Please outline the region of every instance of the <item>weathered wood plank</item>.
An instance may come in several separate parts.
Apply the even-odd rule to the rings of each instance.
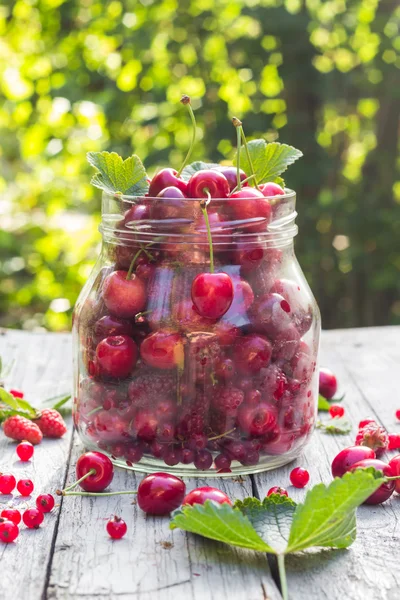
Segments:
[[[60,600],[75,598],[142,598],[146,600],[176,600],[180,598],[190,598],[204,600],[228,597],[239,600],[260,599],[278,600],[280,596],[270,576],[266,557],[249,552],[242,552],[178,531],[169,530],[169,518],[148,517],[135,505],[134,496],[92,498],[64,497],[60,522],[51,571],[47,598]],[[108,516],[116,513],[123,517],[128,526],[128,533],[123,540],[112,542],[106,534],[105,527]],[[225,479],[218,482],[219,487],[233,497],[244,497],[251,494],[251,478],[246,478],[243,483]],[[142,476],[117,468],[111,489],[136,489]],[[73,481],[75,462],[82,450],[80,442],[75,440],[69,476]],[[208,483],[205,479],[186,480],[188,489]]]
[[[262,497],[272,485],[280,485],[287,488],[291,496],[298,501],[304,498],[306,490],[298,490],[289,485],[289,473],[294,466],[305,466],[310,472],[312,485],[322,481],[328,483],[332,478],[330,470],[331,461],[340,449],[353,443],[358,422],[361,418],[372,415],[389,428],[394,428],[394,410],[399,404],[399,397],[394,388],[400,356],[398,341],[400,337],[400,329],[390,327],[324,332],[323,336],[321,364],[329,367],[337,374],[342,392],[347,392],[344,404],[348,417],[354,425],[352,433],[345,436],[330,436],[317,431],[302,458],[282,469],[254,477],[258,494]],[[400,534],[397,530],[397,523],[400,518],[400,497],[394,496],[383,505],[372,507],[361,507],[358,512],[358,538],[350,549],[341,551],[326,551],[287,557],[287,568],[289,591],[296,600],[324,599],[335,600],[364,600],[369,597],[378,600],[393,600],[399,597],[400,574],[397,567]]]
[[[0,355],[5,363],[15,360],[13,369],[6,381],[7,386],[23,390],[30,401],[37,406],[48,397],[69,391],[71,380],[71,368],[70,335],[35,334],[13,331],[8,331],[0,336]],[[60,512],[56,508],[51,514],[47,515],[43,526],[38,530],[28,530],[21,524],[19,537],[16,543],[8,545],[0,544],[0,562],[1,566],[0,587],[0,598],[7,600],[15,598],[22,600],[38,600],[43,597],[47,584],[47,570],[50,560]],[[15,453],[15,444],[0,434],[0,471],[10,471],[19,479],[25,477],[31,478],[35,485],[35,491],[32,497],[24,500],[17,493],[13,496],[0,495],[0,508],[10,505],[22,508],[34,505],[34,500],[39,493],[46,492],[61,486],[65,478],[70,446],[70,434],[59,440],[44,440],[35,450],[34,459],[29,463],[20,463]]]

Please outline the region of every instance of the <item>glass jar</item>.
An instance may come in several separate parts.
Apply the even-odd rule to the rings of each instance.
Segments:
[[[293,239],[297,233],[294,191],[286,190],[284,195],[266,199],[271,209],[257,211],[254,198],[212,199],[207,209],[211,232],[215,271],[227,273],[233,282],[234,296],[229,310],[218,320],[198,315],[191,299],[192,282],[198,274],[210,270],[210,251],[205,220],[199,200],[114,196],[103,193],[101,231],[103,238],[101,254],[76,304],[73,323],[74,341],[75,381],[74,422],[85,447],[109,454],[117,465],[147,472],[165,470],[182,475],[193,475],[204,469],[208,476],[254,473],[278,467],[296,458],[311,436],[316,419],[318,395],[318,355],[320,328],[319,310],[294,254]]]

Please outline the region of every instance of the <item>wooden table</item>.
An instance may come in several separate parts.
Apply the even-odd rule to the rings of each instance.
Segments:
[[[234,549],[178,530],[170,531],[168,518],[146,517],[135,504],[133,496],[94,498],[65,497],[58,508],[46,517],[44,526],[36,531],[22,528],[17,544],[0,545],[0,600],[82,599],[141,600],[276,600],[280,599],[274,563],[265,555]],[[331,436],[317,431],[304,455],[297,463],[310,471],[312,484],[331,481],[330,464],[337,450],[354,442],[356,424],[360,418],[372,415],[391,431],[400,431],[400,424],[395,422],[395,409],[400,407],[400,396],[398,390],[400,355],[400,327],[327,331],[322,334],[322,364],[328,366],[338,375],[341,390],[347,393],[344,404],[348,416],[355,426],[348,436]],[[383,505],[360,508],[358,512],[358,539],[349,550],[313,552],[287,558],[287,569],[290,598],[298,600],[398,600],[400,593],[399,559],[400,555],[400,496],[395,495]],[[7,330],[0,338],[0,354],[5,362],[15,359],[15,365],[6,385],[25,390],[27,398],[39,406],[42,399],[71,390],[71,347],[69,334],[29,333]],[[35,493],[52,492],[74,478],[74,465],[83,448],[71,429],[62,440],[46,441],[36,448],[34,462],[23,464],[16,461],[15,446],[0,433],[0,469],[31,477],[36,485]],[[210,480],[234,498],[256,495],[262,498],[272,485],[289,486],[288,475],[295,463],[276,471],[238,480]],[[116,512],[127,521],[128,535],[122,540],[113,543],[106,535],[105,526],[108,517]],[[136,489],[141,476],[117,469],[113,484],[114,489]],[[288,488],[295,501],[304,498],[305,491]],[[189,489],[206,483],[206,478],[186,481]],[[0,507],[10,503],[10,496],[0,496]]]

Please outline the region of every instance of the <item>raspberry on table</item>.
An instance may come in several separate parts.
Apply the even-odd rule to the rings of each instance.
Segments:
[[[66,425],[61,415],[57,410],[49,408],[45,408],[40,412],[40,416],[35,422],[43,434],[44,436],[52,438],[60,438],[66,433],[67,429]]]
[[[42,440],[43,434],[38,425],[27,418],[17,415],[8,418],[3,424],[3,431],[6,436],[17,441],[27,441],[34,445],[39,444]]]

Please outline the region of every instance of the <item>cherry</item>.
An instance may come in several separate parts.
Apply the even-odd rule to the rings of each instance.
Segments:
[[[250,334],[237,340],[234,346],[234,360],[236,367],[240,373],[247,374],[251,374],[258,373],[263,367],[267,367],[271,359],[272,353],[272,348],[268,339],[260,335],[254,334]]]
[[[164,515],[168,514],[180,506],[184,497],[186,488],[185,483],[180,479],[170,474],[161,472],[148,475],[143,479],[139,485],[137,493],[137,501],[140,508],[146,513],[156,515]]]
[[[301,467],[297,467],[292,470],[290,474],[290,480],[293,486],[297,488],[303,488],[309,483],[310,476],[307,470]]]
[[[194,461],[194,466],[199,470],[206,470],[210,468],[213,462],[213,458],[210,452],[209,451],[204,449],[205,450],[199,450],[196,454]]]
[[[191,293],[191,297],[194,305],[198,313],[202,316],[211,319],[218,319],[224,315],[229,309],[232,303],[233,297],[233,286],[231,278],[225,273],[202,273],[196,276],[192,284]]]
[[[36,508],[30,508],[25,510],[22,516],[23,521],[26,526],[30,529],[38,529],[42,523],[44,519],[44,515],[42,511]]]
[[[32,481],[27,479],[23,479],[18,481],[17,485],[17,489],[21,496],[25,497],[30,496],[34,489],[34,485]]]
[[[279,185],[273,182],[267,182],[267,183],[259,185],[259,188],[265,197],[271,197],[279,195],[284,195],[285,193],[284,189]]]
[[[353,464],[365,459],[375,459],[376,457],[374,450],[366,446],[351,446],[340,451],[333,460],[331,468],[333,477],[341,477],[351,468]]]
[[[37,497],[36,501],[36,505],[38,509],[44,513],[49,513],[53,509],[55,505],[55,501],[53,496],[50,494],[42,494]]]
[[[294,325],[289,325],[286,329],[277,335],[274,341],[273,351],[272,355],[274,360],[280,359],[289,361],[294,357],[299,346],[300,340],[300,335],[298,331]]]
[[[138,352],[136,344],[131,337],[119,335],[117,336],[111,336],[104,339],[99,343],[96,349],[96,359],[99,371],[103,375],[115,378],[125,378],[129,376],[136,364],[138,356]]]
[[[245,221],[244,226],[246,233],[256,233],[266,231],[266,225],[271,221],[271,206],[260,190],[250,187],[248,187],[231,194],[228,201],[228,205],[232,211],[235,218],[239,221]]]
[[[233,166],[217,166],[212,168],[212,170],[216,170],[223,174],[228,182],[231,193],[237,186],[237,168]],[[248,178],[246,174],[241,168],[240,171],[240,179],[242,187],[248,186],[248,183],[243,181]]]
[[[57,492],[58,495],[67,495],[70,490],[78,485],[87,492],[102,492],[111,482],[113,478],[113,465],[110,459],[105,455],[99,452],[89,451],[80,456],[76,464],[76,473],[77,481],[70,486],[66,488],[61,492]]]
[[[388,450],[399,450],[400,448],[400,434],[394,433],[396,434],[389,434],[388,436],[389,440],[388,445]]]
[[[275,293],[268,293],[259,300],[252,308],[252,319],[253,327],[260,333],[266,334],[273,339],[290,324],[291,318],[291,307],[285,298],[279,294]]]
[[[148,335],[143,341],[140,347],[140,354],[145,363],[153,367],[166,370],[181,366],[183,362],[183,341],[180,334],[172,332],[160,330]]]
[[[0,517],[4,519],[13,522],[16,526],[17,524],[18,526],[21,521],[21,517],[22,519],[20,512],[16,509],[9,508],[7,509],[3,509],[0,513]]]
[[[319,392],[324,398],[331,399],[335,394],[337,390],[337,380],[335,375],[329,369],[325,368],[320,368],[319,375]]]
[[[285,496],[288,497],[288,493],[287,490],[279,486],[272,486],[267,493],[267,497],[271,496],[273,494],[277,494],[281,496]]]
[[[129,228],[129,225],[137,221],[146,220],[150,218],[150,209],[149,205],[143,204],[135,204],[125,212],[124,217],[121,224],[123,228]]]
[[[16,485],[16,481],[15,477],[11,474],[5,473],[0,473],[0,493],[3,494],[10,494],[14,489]]]
[[[34,452],[34,447],[31,443],[27,441],[24,441],[19,444],[18,444],[16,448],[16,452],[18,456],[21,461],[25,462],[29,461],[32,457]]]
[[[400,476],[400,454],[394,457],[390,460],[389,465],[393,473],[393,476]],[[395,490],[399,495],[400,493],[400,479],[395,481]]]
[[[230,469],[231,464],[231,460],[229,456],[225,454],[220,454],[215,458],[214,462],[215,464],[215,468],[219,471],[223,469]]]
[[[253,437],[259,437],[263,436],[274,429],[276,425],[277,419],[276,409],[272,406],[266,403],[262,403],[255,406],[250,406],[244,405],[240,407],[238,414],[238,423],[243,432]]]
[[[99,319],[94,326],[94,338],[97,343],[103,339],[110,336],[126,336],[133,337],[134,331],[134,327],[130,321],[110,315],[106,315]]]
[[[372,467],[383,474],[383,476],[390,477],[395,476],[393,466],[377,459],[363,459],[352,465],[349,470],[352,471],[361,468],[365,468]],[[364,504],[369,504],[373,505],[383,503],[392,495],[397,481],[387,481],[380,486],[377,490],[364,501]]]
[[[183,203],[179,202],[180,203],[168,203],[162,204],[156,208],[165,207],[167,212],[162,211],[162,215],[157,212],[157,216],[164,218],[171,218],[178,217],[180,210],[183,206]],[[160,191],[157,197],[161,198],[176,199],[185,199],[186,195],[178,187],[170,186]],[[170,204],[172,207],[172,212],[168,212]]]
[[[342,417],[345,413],[345,410],[341,405],[337,404],[332,404],[329,409],[329,413],[332,418],[338,417]]]
[[[232,502],[226,494],[220,490],[214,487],[204,486],[195,489],[188,493],[183,500],[182,504],[183,506],[187,505],[204,504],[208,499],[219,504],[228,503],[226,504],[232,505]]]
[[[396,419],[400,421],[400,409],[398,411],[397,409],[395,413]]]
[[[19,533],[19,528],[14,522],[0,518],[0,540],[4,543],[12,543],[18,537]]]
[[[188,195],[192,198],[206,198],[210,196],[212,198],[227,198],[229,194],[230,190],[228,181],[222,173],[218,171],[210,169],[204,169],[193,174],[189,180],[187,189]]]
[[[174,187],[179,189],[186,197],[187,193],[187,183],[178,176],[178,172],[171,168],[165,168],[161,170],[153,177],[149,187],[149,197],[153,198],[159,195],[162,190],[169,187]]]
[[[146,304],[146,287],[142,280],[135,275],[128,276],[129,272],[120,270],[112,273],[105,278],[103,286],[103,296],[104,302],[111,313],[115,316],[123,318],[133,318],[136,314],[144,309]]]
[[[120,539],[126,534],[127,530],[127,525],[123,519],[115,515],[107,522],[106,529],[111,538],[116,539]]]

